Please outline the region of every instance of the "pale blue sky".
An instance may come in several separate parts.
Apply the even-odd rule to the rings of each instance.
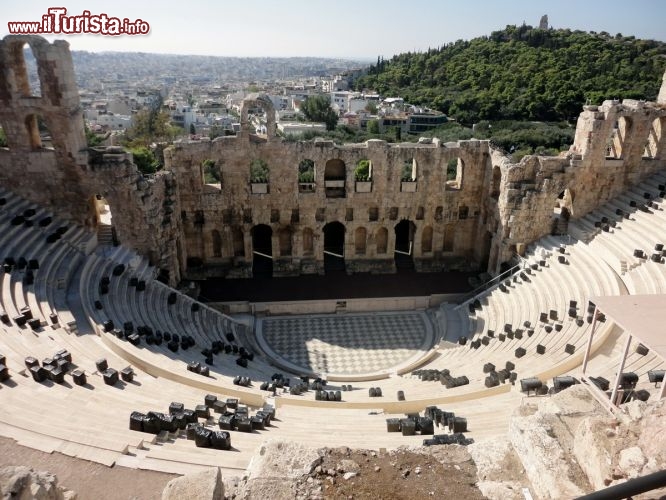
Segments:
[[[387,58],[397,53],[422,50],[460,39],[468,39],[487,34],[508,24],[538,24],[541,15],[548,14],[551,27],[603,31],[666,41],[666,1],[662,0],[415,0],[346,0],[324,1],[319,0],[175,1],[140,2],[135,0],[24,0],[3,3],[0,36],[8,34],[7,21],[39,21],[49,7],[62,6],[68,8],[68,15],[77,15],[88,9],[93,15],[102,13],[120,18],[141,19],[149,23],[152,31],[146,36],[59,35],[46,37],[66,39],[73,50],[149,52],[235,56],[313,56],[375,59],[380,54]]]

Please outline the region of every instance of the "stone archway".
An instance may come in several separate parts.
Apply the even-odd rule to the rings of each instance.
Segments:
[[[276,133],[276,128],[275,109],[268,95],[261,93],[254,93],[247,96],[243,101],[241,107],[241,130],[249,133],[250,127],[249,111],[253,108],[259,108],[263,110],[265,114],[266,124],[266,139],[270,140],[274,138]]]
[[[387,253],[388,245],[388,231],[385,227],[380,227],[377,231],[375,236],[376,242],[376,253],[379,255],[383,255]]]
[[[326,162],[324,172],[324,177],[325,193],[327,198],[342,198],[346,197],[346,166],[344,161],[340,159],[331,159]]]
[[[272,236],[273,232],[269,225],[262,224],[254,226],[251,230],[253,258],[252,265],[252,272],[254,277],[272,277],[273,267]]]
[[[325,272],[338,271],[345,271],[345,265],[344,253],[345,243],[345,226],[341,223],[336,221],[326,224],[323,229],[324,237],[324,268]]]
[[[397,270],[398,269],[414,269],[413,252],[414,236],[416,228],[415,224],[411,221],[407,219],[403,219],[394,227],[395,235],[395,240],[394,257]]]
[[[551,225],[551,234],[556,235],[562,235],[567,234],[568,228],[568,222],[571,216],[574,215],[573,209],[574,195],[572,191],[567,188],[559,194],[555,203]]]
[[[354,237],[354,241],[355,251],[356,255],[365,255],[366,251],[367,237],[367,231],[364,227],[360,227],[355,230]]]
[[[222,240],[221,235],[219,230],[215,229],[211,231],[211,235],[213,255],[214,258],[218,258],[222,257]]]

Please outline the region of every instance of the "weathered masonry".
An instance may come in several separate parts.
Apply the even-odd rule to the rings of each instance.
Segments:
[[[285,142],[269,133],[267,137],[258,137],[243,129],[239,135],[205,142],[178,144],[165,151],[166,168],[175,173],[180,189],[180,215],[190,264],[204,264],[207,271],[249,276],[253,268],[270,266],[274,275],[289,275],[345,268],[351,272],[393,272],[397,265],[415,266],[419,270],[463,267],[487,261],[491,237],[482,231],[481,214],[485,212],[483,197],[490,160],[488,142],[470,141],[442,145],[438,143],[390,145],[383,141],[373,140],[360,144],[339,146],[329,141]],[[216,184],[206,184],[204,169],[216,168]],[[274,113],[269,103],[258,98],[244,104],[265,106],[269,116]]]
[[[132,162],[131,155],[118,147],[97,151],[87,149],[82,111],[69,46],[65,41],[56,41],[52,44],[41,37],[9,35],[0,41],[0,125],[6,133],[8,148],[0,148],[0,184],[35,202],[52,209],[59,216],[93,227],[99,224],[98,198],[104,198],[111,207],[113,226],[119,239],[151,259],[152,263],[170,273],[170,281],[174,282],[180,279],[176,247],[180,227],[171,216],[177,202],[175,180],[168,171],[149,179],[143,177]],[[30,88],[24,52],[28,47],[37,61],[39,84],[37,88]]]
[[[8,148],[0,149],[0,184],[69,218],[92,227],[100,226],[97,200],[102,197],[110,206],[116,238],[146,255],[176,283],[181,277],[276,275],[293,275],[341,270],[349,272],[393,272],[404,265],[421,271],[447,269],[485,269],[493,272],[532,241],[550,232],[566,232],[567,219],[580,217],[665,165],[666,83],[656,103],[630,100],[605,102],[600,106],[586,106],[579,117],[573,146],[558,157],[527,156],[516,165],[486,141],[430,142],[391,144],[373,139],[363,144],[338,145],[329,141],[287,142],[275,135],[275,112],[266,96],[252,95],[243,103],[239,135],[197,142],[182,142],[165,149],[165,169],[153,177],[142,176],[122,149],[91,150],[86,147],[84,127],[68,44],[32,36],[8,36],[0,42],[0,124],[7,134]],[[40,90],[30,88],[23,52],[27,43],[37,60]],[[250,133],[249,112],[261,108],[267,115],[267,135]],[[47,129],[52,141],[43,141]]]

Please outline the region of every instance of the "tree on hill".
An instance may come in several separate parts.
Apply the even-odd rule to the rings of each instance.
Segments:
[[[329,95],[323,94],[318,94],[320,95],[308,96],[301,105],[301,111],[307,120],[314,122],[322,122],[326,124],[327,130],[334,130],[338,121],[338,114],[331,108]]]
[[[655,99],[666,67],[666,43],[652,40],[640,40],[633,37],[567,30],[541,29],[524,25],[510,26],[486,36],[467,41],[460,40],[426,52],[399,54],[388,60],[379,59],[355,84],[357,90],[372,89],[384,95],[399,95],[409,102],[437,109],[465,124],[486,120],[527,120],[550,121],[574,120],[586,102],[600,104],[604,99],[622,98]]]
[[[146,147],[137,147],[129,149],[133,156],[133,160],[139,171],[144,174],[151,174],[155,173],[159,165],[153,152]]]

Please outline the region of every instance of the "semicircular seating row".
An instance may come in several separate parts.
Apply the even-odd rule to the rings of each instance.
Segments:
[[[12,377],[0,384],[0,434],[17,440],[20,444],[49,452],[56,451],[69,455],[110,465],[117,464],[180,473],[215,465],[236,476],[246,468],[254,452],[264,440],[272,435],[293,441],[303,440],[321,446],[354,443],[371,448],[419,443],[421,436],[405,437],[387,433],[383,415],[361,418],[358,410],[328,407],[325,419],[313,419],[311,409],[294,407],[278,411],[278,421],[264,432],[243,433],[233,432],[232,443],[235,454],[196,448],[182,436],[172,436],[167,440],[127,429],[131,411],[166,411],[170,401],[181,401],[190,409],[203,402],[206,391],[167,378],[150,375],[134,364],[136,376],[133,381],[107,385],[95,364],[104,357],[109,366],[121,371],[128,363],[123,351],[113,351],[100,335],[85,332],[85,324],[79,330],[51,319],[51,314],[80,316],[69,307],[84,280],[78,281],[86,273],[111,271],[118,261],[101,261],[94,252],[85,257],[95,242],[91,232],[54,219],[48,226],[12,224],[13,218],[27,210],[36,210],[30,217],[37,221],[50,216],[33,205],[7,192],[0,192],[0,252],[1,262],[37,259],[40,268],[32,270],[34,282],[23,284],[29,269],[10,266],[0,272],[3,292],[0,296],[0,307],[17,314],[0,323],[0,354]],[[203,307],[204,319],[188,316],[190,301],[180,298],[188,307],[150,301],[151,292],[162,299],[169,288],[155,282],[146,287],[145,304],[132,311],[140,321],[167,329],[179,327],[193,335],[198,332],[188,322],[196,320],[201,332],[233,330],[222,315]],[[68,374],[63,383],[33,381],[24,363],[27,357],[45,360],[64,348],[73,356],[70,368],[83,370],[87,375],[86,386],[76,386]],[[34,327],[15,321],[24,303],[31,304],[30,311],[41,321]],[[102,313],[133,305],[130,301],[108,300]],[[128,275],[112,284],[117,298],[126,292]],[[57,228],[67,226],[60,239],[46,244],[46,238]],[[479,415],[479,428],[493,429],[494,423]],[[141,264],[137,270],[144,279],[152,274]],[[330,418],[329,432],[320,432]],[[80,266],[84,260],[90,266],[82,272]],[[118,257],[125,257],[123,248],[118,248]],[[165,311],[173,317],[160,318]],[[225,392],[211,391],[223,398]],[[126,311],[118,309],[123,317]]]
[[[144,260],[137,266],[128,250],[118,246],[109,257],[90,251],[95,239],[87,230],[53,220],[54,227],[68,227],[58,242],[44,243],[54,228],[11,224],[13,217],[29,209],[35,210],[34,220],[50,216],[44,211],[10,193],[2,193],[7,203],[0,207],[1,257],[39,261],[32,285],[24,282],[26,271],[14,268],[2,274],[2,306],[10,317],[10,324],[2,324],[0,350],[13,372],[21,372],[25,356],[46,357],[63,348],[70,350],[76,363],[90,374],[93,390],[54,385],[47,390],[26,377],[13,377],[22,392],[9,390],[0,383],[0,398],[13,411],[1,412],[0,431],[9,431],[33,446],[55,449],[84,458],[96,455],[100,461],[129,460],[125,454],[130,448],[138,458],[158,468],[168,463],[207,463],[220,455],[202,455],[198,462],[187,442],[171,448],[154,442],[154,436],[136,435],[125,430],[129,411],[165,408],[169,400],[182,400],[187,404],[200,403],[209,386],[199,384],[204,378],[186,371],[186,363],[204,360],[199,351],[215,339],[229,343],[226,334],[231,332],[249,351],[252,341],[244,336],[243,326],[204,306],[194,314],[191,299],[179,294],[175,304],[168,304],[172,290],[154,279]],[[467,327],[468,345],[440,349],[437,357],[421,368],[439,370],[446,368],[454,375],[467,375],[470,385],[447,390],[440,383],[422,382],[415,375],[395,376],[380,382],[354,383],[355,390],[345,394],[345,404],[315,402],[312,392],[304,396],[281,395],[282,402],[305,402],[326,408],[327,420],[331,415],[350,426],[345,441],[353,434],[358,443],[374,442],[386,431],[382,422],[360,416],[354,405],[368,402],[368,388],[380,384],[388,400],[401,389],[410,401],[441,399],[479,392],[475,397],[491,395],[483,406],[509,408],[509,394],[484,393],[484,365],[490,362],[501,368],[507,360],[513,362],[520,379],[531,375],[571,370],[567,363],[582,351],[590,325],[587,320],[587,299],[595,295],[624,293],[623,285],[611,268],[601,263],[595,250],[582,242],[547,236],[531,248],[530,264],[538,264],[479,299],[481,307],[471,315],[463,307],[457,311]],[[76,331],[66,289],[79,289],[79,298],[97,329],[110,319],[119,326],[128,321],[157,330],[192,335],[198,347],[174,354],[163,346],[136,347],[109,334],[88,335]],[[235,365],[235,356],[217,356],[210,377],[215,394],[239,395],[249,401],[266,400],[265,394],[256,387],[242,388],[233,385],[234,374],[249,373],[254,381],[267,380],[275,369],[259,355],[244,370]],[[126,384],[120,389],[104,385],[94,363],[103,356],[118,370],[131,362],[139,374],[136,384]],[[312,408],[283,407],[300,429],[285,435],[320,434],[325,425],[312,417]],[[622,339],[608,326],[607,339],[595,360],[599,370],[613,371],[601,362],[606,351],[615,352]],[[224,461],[231,470],[247,459],[260,437],[239,435],[242,459]],[[40,319],[40,330],[17,326],[12,320],[27,305]],[[632,356],[628,368],[643,373],[661,362],[653,356]],[[32,422],[46,411],[55,416],[50,423],[31,428]],[[146,290],[139,292],[129,284],[132,276],[146,280]],[[109,292],[99,296],[99,284],[103,276],[110,277]],[[122,262],[128,269],[119,276],[113,276],[113,269]],[[576,301],[575,318],[568,315],[572,299]],[[473,340],[488,339],[475,349],[469,347]],[[563,351],[567,344],[575,346],[575,356]],[[521,359],[514,357],[519,346],[527,352]],[[111,417],[104,409],[110,405],[119,411]],[[86,262],[80,276],[77,271],[82,262]],[[546,349],[541,355],[536,352],[539,345]],[[103,308],[94,307],[98,299]],[[162,371],[153,373],[155,365]]]
[[[594,265],[594,259],[584,247],[569,243],[567,238],[548,236],[532,246],[523,269],[487,295],[479,298],[477,308],[462,307],[447,310],[448,314],[459,314],[457,324],[468,325],[463,334],[467,339],[467,344],[453,346],[446,344],[440,348],[440,356],[426,365],[423,369],[449,370],[452,376],[467,376],[471,385],[484,386],[486,375],[483,367],[489,362],[499,370],[505,367],[507,361],[512,363],[519,378],[535,376],[550,377],[564,373],[579,364],[590,326],[588,307],[589,298],[595,295],[614,295],[622,292],[622,286],[610,269]],[[516,356],[516,349],[524,349],[525,353],[520,357]],[[566,263],[559,262],[562,257]]]

